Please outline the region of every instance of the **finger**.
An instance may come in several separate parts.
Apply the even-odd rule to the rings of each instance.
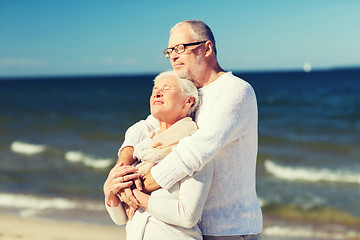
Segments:
[[[130,166],[126,166],[122,168],[121,171],[118,172],[121,172],[125,175],[130,173],[134,173],[138,172],[138,168]]]
[[[130,207],[129,210],[128,216],[130,220],[132,219],[137,208],[134,208]]]
[[[140,179],[138,178],[134,180],[135,185],[138,190],[142,191],[143,187],[143,185]]]
[[[135,197],[134,197],[130,188],[126,188],[125,190],[120,193],[120,199],[125,203],[134,208],[136,208],[140,205],[139,204]]]
[[[126,182],[122,182],[117,184],[115,188],[115,192],[117,193],[121,192],[119,191],[126,188],[128,188],[133,185],[133,182],[132,181],[128,181]]]
[[[131,202],[130,206],[134,207],[132,208],[137,208],[140,204],[136,198],[132,193],[129,197],[129,201]]]
[[[132,173],[136,173],[138,170],[138,169],[134,167],[124,166],[122,167],[120,167],[115,169],[114,168],[113,175],[114,178],[119,177]]]
[[[136,208],[139,206],[139,202],[138,201],[133,194],[133,193],[130,188],[128,191],[128,188],[125,192],[126,194],[127,200],[128,198],[128,203],[131,207]]]
[[[132,173],[134,174],[129,174],[122,177],[122,181],[126,182],[127,181],[133,180],[134,179],[138,179],[140,177],[140,173]]]

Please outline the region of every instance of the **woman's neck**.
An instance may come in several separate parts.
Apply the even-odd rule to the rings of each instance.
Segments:
[[[158,134],[159,132],[159,134],[163,132],[173,125],[173,124],[168,123],[161,121],[159,121],[160,125],[160,128]]]

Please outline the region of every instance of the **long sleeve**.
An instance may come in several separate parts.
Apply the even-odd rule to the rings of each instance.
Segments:
[[[197,123],[199,127],[198,131],[191,136],[180,141],[176,148],[156,166],[152,168],[151,173],[156,182],[163,188],[168,189],[178,181],[187,175],[191,176],[196,171],[200,169],[214,157],[220,150],[230,143],[236,141],[242,141],[242,139],[250,139],[246,135],[251,135],[252,142],[248,146],[252,149],[246,149],[245,155],[248,154],[250,158],[254,158],[254,153],[256,160],[257,144],[254,142],[257,141],[257,106],[255,93],[250,85],[244,81],[239,81],[226,78],[221,81],[219,79],[213,82],[212,86],[208,85],[209,88],[203,88],[200,92],[203,96],[201,105],[197,115]]]
[[[161,221],[186,228],[190,228],[194,226],[199,222],[210,187],[213,173],[213,165],[211,161],[201,171],[197,172],[191,177],[184,178],[180,183],[179,194],[177,198],[174,194],[170,194],[165,190],[152,192],[149,202],[149,213],[153,216]]]
[[[129,146],[134,146],[138,143],[140,142],[148,136],[149,136],[151,132],[155,129],[159,127],[159,125],[158,120],[151,115],[150,115],[145,119],[147,120],[142,120],[136,123],[129,128],[127,130],[125,134],[125,138],[123,143],[118,152],[119,153],[124,147]]]
[[[108,212],[111,218],[115,224],[119,225],[123,225],[127,223],[128,219],[125,211],[121,202],[119,204],[117,207],[111,207],[105,202],[106,209]]]

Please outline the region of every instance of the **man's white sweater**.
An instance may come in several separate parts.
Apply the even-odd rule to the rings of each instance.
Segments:
[[[258,118],[256,97],[253,88],[246,82],[239,78],[234,76],[231,72],[227,72],[210,84],[200,89],[201,104],[196,114],[196,122],[199,128],[192,136],[181,140],[171,153],[151,170],[152,175],[155,180],[162,188],[167,189],[186,176],[190,176],[210,161],[214,161],[214,172],[213,179],[209,194],[205,205],[200,224],[203,235],[225,236],[230,235],[255,234],[262,232],[262,215],[255,188],[255,178],[258,137],[257,130]],[[157,121],[150,116],[144,121],[140,121],[127,130],[122,148],[126,146],[133,146],[141,140],[152,130],[157,127]]]

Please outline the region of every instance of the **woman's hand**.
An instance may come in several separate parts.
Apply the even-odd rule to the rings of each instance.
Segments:
[[[119,191],[125,188],[129,188],[133,183],[132,179],[136,179],[140,177],[140,174],[136,172],[139,170],[135,167],[124,165],[123,161],[122,163],[118,164],[113,168],[111,170],[104,184],[103,189],[106,203],[111,207],[115,207],[119,204],[120,200],[117,194]]]

